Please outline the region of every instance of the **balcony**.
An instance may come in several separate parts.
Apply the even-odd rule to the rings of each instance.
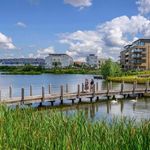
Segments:
[[[135,55],[136,54],[132,55],[131,54],[131,58],[142,58],[144,56],[139,54]]]
[[[130,52],[135,53],[139,53],[143,52],[143,49],[134,49]]]

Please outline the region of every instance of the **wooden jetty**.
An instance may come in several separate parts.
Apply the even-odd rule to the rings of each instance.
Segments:
[[[83,99],[88,97],[91,103],[94,99],[98,101],[100,96],[105,96],[109,101],[111,98],[115,98],[116,95],[122,95],[124,99],[132,95],[133,95],[137,97],[146,96],[150,96],[149,83],[150,82],[146,82],[145,88],[138,88],[136,82],[133,83],[133,85],[132,89],[125,89],[124,82],[122,82],[119,90],[116,90],[112,89],[112,82],[108,82],[107,84],[107,88],[104,90],[100,90],[98,82],[97,83],[93,85],[93,87],[88,91],[86,91],[84,90],[84,86],[83,82],[81,86],[79,83],[76,87],[76,92],[72,92],[69,90],[69,86],[67,83],[65,86],[61,85],[58,93],[52,93],[51,90],[51,85],[48,86],[48,95],[45,91],[45,87],[43,86],[42,85],[41,91],[41,95],[33,95],[32,86],[30,86],[29,95],[30,96],[26,96],[25,93],[25,89],[23,88],[21,88],[20,93],[20,97],[13,97],[12,94],[12,86],[9,87],[9,91],[8,98],[4,98],[3,99],[2,94],[0,89],[0,104],[7,104],[11,105],[15,104],[16,105],[27,104],[38,103],[42,104],[44,102],[51,102],[51,105],[53,105],[55,101],[60,101],[60,104],[63,104],[64,100],[71,100],[73,105],[76,99],[78,102],[82,102]]]

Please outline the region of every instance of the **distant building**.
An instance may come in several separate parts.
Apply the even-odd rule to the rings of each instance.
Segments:
[[[9,59],[0,59],[0,66],[22,66],[26,65],[39,66],[44,66],[45,64],[45,60],[44,59],[36,58],[11,58]]]
[[[101,58],[99,58],[98,63],[99,63],[99,67],[100,69],[102,65],[106,63],[105,62],[109,59]]]
[[[132,43],[133,44],[127,45],[125,46],[123,51],[121,51],[120,56],[120,63],[123,69],[126,70],[146,70],[150,69],[150,39],[139,39]]]
[[[96,68],[98,67],[98,57],[95,55],[93,54],[89,54],[91,55],[87,56],[86,61],[88,66]]]
[[[46,57],[45,60],[45,67],[48,68],[55,68],[56,67],[61,68],[65,68],[70,66],[73,65],[73,58],[66,54],[48,54],[50,55]]]
[[[79,67],[86,66],[86,63],[81,61],[75,61],[74,64],[74,66],[79,66],[77,67],[81,66]]]

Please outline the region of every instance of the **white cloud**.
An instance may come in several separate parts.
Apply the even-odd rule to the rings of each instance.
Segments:
[[[60,42],[64,44],[68,44],[69,45],[69,49],[66,53],[71,56],[77,59],[83,59],[85,55],[87,55],[91,53],[93,53],[100,54],[102,50],[101,46],[102,44],[101,38],[98,34],[97,32],[93,31],[78,31],[73,33],[67,34],[69,33],[63,34],[62,33],[61,38]]]
[[[80,7],[78,8],[82,9],[86,7],[88,7],[92,5],[92,0],[65,0],[63,1],[67,4],[69,4],[75,7]]]
[[[139,12],[140,12],[140,14],[144,15],[150,13],[150,0],[139,0],[135,3],[137,3]]]
[[[56,52],[55,51],[53,47],[51,45],[50,47],[43,49],[39,49],[37,52],[37,54],[30,53],[29,56],[31,58],[46,58],[44,57],[48,56],[48,54],[52,54]]]
[[[15,24],[19,27],[26,28],[28,26],[24,23],[22,22],[18,22]]]
[[[2,33],[0,31],[0,49],[15,49],[16,48],[12,41],[13,40],[9,37],[8,37]]]
[[[61,37],[60,42],[63,44],[67,44],[69,47],[66,53],[72,56],[73,58],[78,59],[85,58],[88,54],[92,53],[96,54],[100,57],[112,57],[116,59],[119,55],[120,51],[122,50],[123,46],[136,39],[141,35],[143,39],[143,37],[150,38],[150,20],[149,20],[142,16],[138,15],[139,16],[133,16],[130,18],[126,16],[117,17],[110,21],[104,23],[100,25],[98,25],[96,29],[92,31],[78,31],[71,33],[62,34]]]

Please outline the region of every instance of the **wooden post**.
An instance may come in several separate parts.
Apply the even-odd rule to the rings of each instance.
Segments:
[[[145,92],[147,93],[149,88],[149,81],[146,81],[146,88]]]
[[[9,89],[9,98],[12,98],[12,86],[10,86]]]
[[[24,88],[21,88],[21,102],[23,105],[24,101],[25,93],[24,95],[25,91]]]
[[[122,81],[121,86],[121,90],[120,94],[123,94],[124,88],[124,81]]]
[[[44,101],[45,95],[45,89],[43,85],[42,87],[42,101]]]
[[[82,83],[82,93],[84,93],[84,83]]]
[[[93,97],[95,97],[95,83],[93,86]]]
[[[61,85],[60,90],[60,96],[61,104],[63,104],[63,93],[64,95],[63,85]]]
[[[68,93],[68,84],[66,84],[66,93]]]
[[[48,88],[48,93],[51,94],[51,85],[49,83]]]
[[[78,83],[77,90],[77,98],[79,98],[79,102],[80,104],[82,100],[80,96],[80,85]]]
[[[137,90],[137,81],[135,81],[135,87]]]
[[[80,95],[80,85],[78,83],[77,90],[77,96],[79,99]]]
[[[110,90],[112,90],[112,81],[110,81]]]
[[[32,93],[32,85],[30,85],[30,96],[34,95]]]
[[[135,93],[136,85],[135,81],[134,80],[133,87],[133,95]]]
[[[96,86],[96,91],[97,93],[99,89],[98,85],[99,86],[97,81]]]
[[[107,96],[109,93],[109,82],[107,82]]]

